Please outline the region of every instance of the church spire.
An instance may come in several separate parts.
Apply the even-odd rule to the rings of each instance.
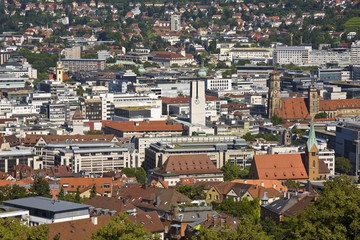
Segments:
[[[315,135],[315,131],[314,127],[313,118],[312,118],[310,123],[309,136],[307,143],[307,150],[310,151],[314,144],[316,146],[317,150],[319,149]]]

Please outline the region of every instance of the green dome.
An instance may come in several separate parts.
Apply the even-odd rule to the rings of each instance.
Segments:
[[[204,77],[207,76],[207,72],[206,68],[200,68],[200,69],[197,74],[199,78],[200,77]]]
[[[142,74],[146,72],[145,68],[143,66],[142,64],[138,70],[139,74]]]

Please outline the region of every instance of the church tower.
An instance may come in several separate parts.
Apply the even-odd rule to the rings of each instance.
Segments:
[[[205,82],[200,80],[196,80],[191,82],[190,89],[190,120],[191,124],[197,124],[205,126],[206,125],[205,106]]]
[[[59,58],[57,62],[56,71],[56,81],[63,82],[63,78],[64,70],[61,59],[60,54],[59,52]]]
[[[281,107],[280,88],[280,74],[276,71],[274,69],[274,71],[270,73],[269,87],[268,100],[268,118],[270,118],[275,115],[275,110],[280,108]]]
[[[307,106],[309,114],[311,117],[315,117],[316,114],[319,113],[319,99],[316,87],[314,81],[313,81],[309,88],[308,93]]]
[[[313,118],[312,117],[310,124],[309,137],[307,142],[306,145],[304,162],[305,168],[308,174],[309,180],[316,180],[320,178],[319,171],[319,154],[318,156],[319,148],[316,140],[314,126],[313,122]]]

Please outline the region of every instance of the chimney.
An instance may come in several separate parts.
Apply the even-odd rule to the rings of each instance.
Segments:
[[[157,208],[160,204],[160,196],[156,196],[156,201],[155,205]]]
[[[91,221],[93,225],[97,225],[98,224],[98,220],[97,217],[91,217]]]
[[[178,206],[174,206],[173,211],[174,218],[177,214],[178,210]]]
[[[260,186],[264,187],[264,182],[262,182],[261,181]]]
[[[225,223],[225,219],[221,218],[220,219],[220,227],[224,227]]]

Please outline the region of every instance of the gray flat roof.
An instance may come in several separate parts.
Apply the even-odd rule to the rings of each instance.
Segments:
[[[89,205],[74,203],[66,201],[50,199],[51,198],[39,197],[28,197],[30,198],[26,198],[4,201],[3,204],[7,206],[13,206],[22,209],[30,209],[28,208],[44,210],[51,212],[61,212],[72,211],[86,208],[90,208],[90,206]]]

